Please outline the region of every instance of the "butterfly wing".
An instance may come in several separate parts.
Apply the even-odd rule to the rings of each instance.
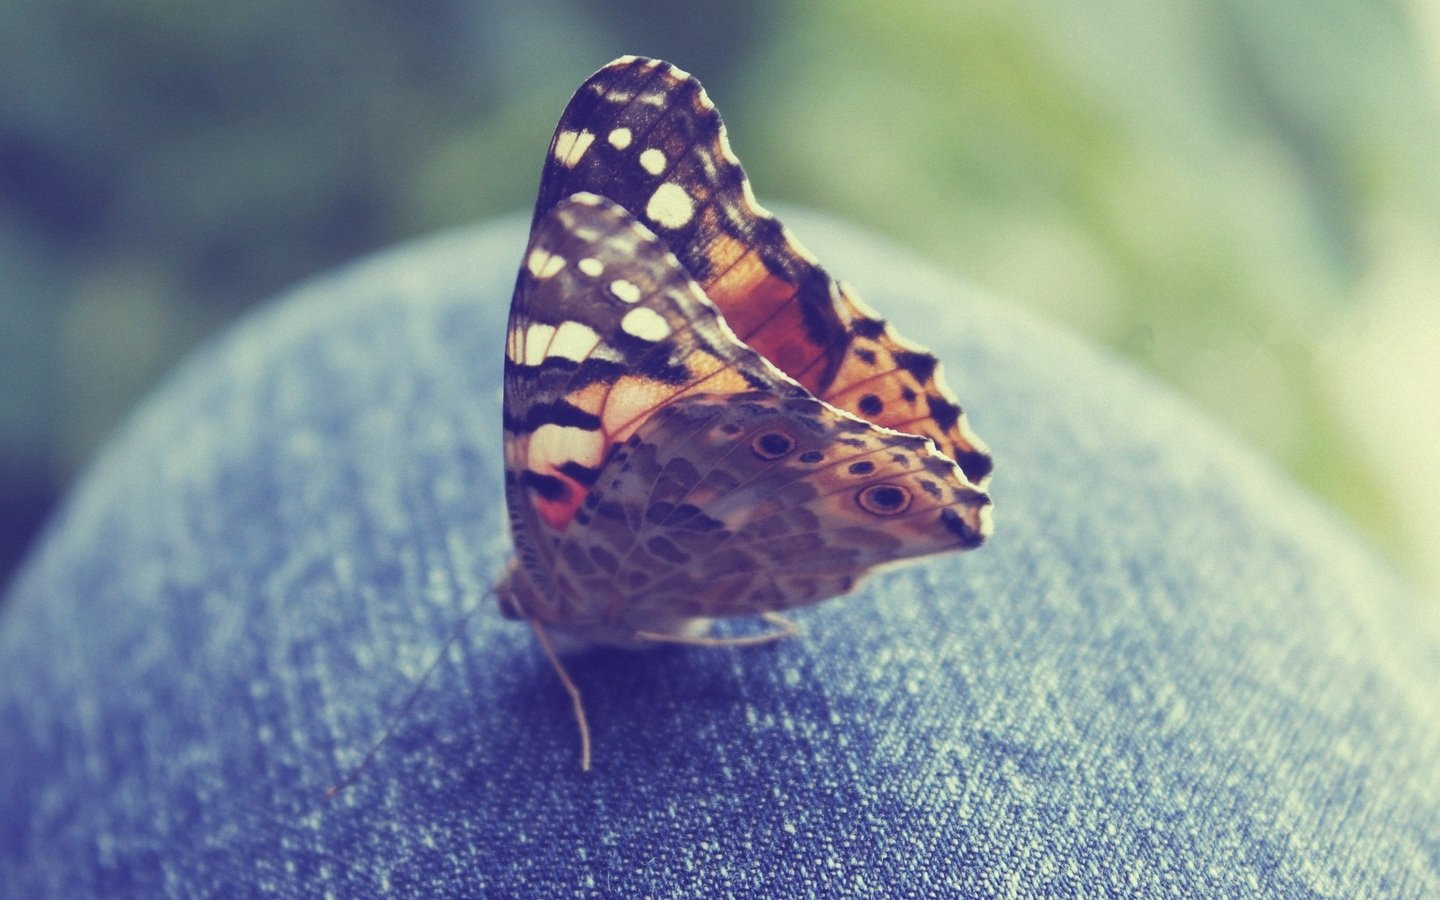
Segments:
[[[518,566],[535,590],[548,597],[570,596],[564,585],[553,581],[563,533],[616,446],[628,438],[653,412],[687,393],[762,389],[783,396],[801,396],[805,391],[735,339],[722,318],[665,246],[618,205],[583,193],[557,204],[535,227],[517,280],[507,333],[503,406],[506,489]]]
[[[624,56],[597,72],[578,90],[563,113],[546,160],[535,212],[537,224],[562,199],[582,190],[613,199],[660,236],[719,309],[738,337],[821,399],[879,425],[931,438],[944,453],[956,460],[972,483],[983,486],[993,466],[987,449],[972,432],[932,353],[906,340],[861,301],[851,288],[831,278],[778,220],[756,202],[743,169],[731,149],[720,117],[699,82],[682,70],[658,60]]]
[[[929,440],[873,426],[810,396],[785,397],[764,391],[690,394],[671,403],[642,424],[612,456],[566,532],[567,551],[558,562],[567,583],[587,597],[606,598],[593,620],[577,622],[581,630],[607,628],[619,632],[680,630],[686,620],[757,614],[812,604],[847,592],[874,566],[933,553],[977,547],[989,533],[989,498],[966,481],[954,462],[937,452]]]
[[[585,193],[560,202],[536,224],[516,287],[507,339],[504,412],[507,493],[517,558],[499,588],[503,609],[591,638],[622,642],[637,630],[676,631],[691,617],[752,613],[813,603],[849,590],[862,572],[880,563],[979,544],[989,531],[988,500],[928,439],[877,427],[822,403],[741,341],[666,246],[620,206]]]

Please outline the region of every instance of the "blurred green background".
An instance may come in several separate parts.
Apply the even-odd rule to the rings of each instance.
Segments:
[[[57,497],[139,398],[200,339],[295,280],[394,242],[529,206],[550,132],[571,91],[593,70],[622,52],[662,56],[703,78],[764,203],[808,204],[910,245],[979,285],[1087,334],[1175,387],[1326,500],[1423,585],[1440,586],[1440,400],[1440,9],[1430,0],[1177,0],[1171,3],[839,2],[461,2],[457,0],[187,3],[11,0],[0,6],[0,572],[3,580]],[[965,397],[983,435],[987,398]]]

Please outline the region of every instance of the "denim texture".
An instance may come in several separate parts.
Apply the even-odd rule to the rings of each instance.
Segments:
[[[519,219],[439,236],[306,283],[197,353],[133,416],[67,500],[0,607],[0,892],[8,897],[273,895],[772,896],[1011,894],[1390,896],[1440,894],[1440,643],[1434,607],[1406,591],[1329,512],[1141,374],[869,237],[810,216],[791,221],[802,238],[904,332],[933,347],[995,458],[996,538],[976,553],[930,559],[873,577],[855,594],[797,614],[801,638],[759,648],[603,651],[568,659],[591,716],[596,768],[582,774],[569,702],[527,627],[500,618],[488,590],[509,551],[501,489],[499,393],[503,325],[525,231]],[[365,752],[458,619],[481,607],[360,782],[332,800],[323,791]]]

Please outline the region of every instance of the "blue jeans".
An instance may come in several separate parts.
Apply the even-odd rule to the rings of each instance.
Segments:
[[[602,651],[569,659],[595,736],[595,771],[582,774],[569,702],[528,628],[501,618],[488,591],[508,552],[498,441],[502,327],[524,236],[520,221],[451,234],[366,261],[303,286],[198,353],[127,424],[69,498],[0,609],[0,892],[7,896],[246,893],[569,895],[1070,893],[1367,895],[1440,893],[1440,641],[1433,617],[1321,507],[1147,379],[1046,326],[841,227],[801,216],[796,231],[899,327],[934,348],[997,460],[995,540],[974,554],[934,558],[872,578],[855,594],[798,614],[800,638],[757,648]],[[361,757],[457,619],[481,609],[358,783],[332,800],[324,790]]]

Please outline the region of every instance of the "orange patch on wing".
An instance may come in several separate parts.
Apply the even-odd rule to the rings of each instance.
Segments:
[[[738,264],[740,260],[753,251],[748,246],[726,234],[721,226],[718,215],[713,209],[707,207],[703,217],[706,232],[713,236],[708,239],[703,248],[703,252],[710,265],[711,285],[725,276]]]
[[[747,339],[758,330],[775,327],[782,315],[789,311],[792,322],[800,322],[798,304],[790,303],[796,292],[795,285],[767,273],[759,278],[741,283],[742,279],[750,279],[753,273],[743,272],[738,275],[727,275],[705,287],[706,293],[721,310],[733,331],[743,339]],[[753,257],[741,265],[748,270],[753,262],[754,268],[764,272],[763,264]]]
[[[877,365],[866,364],[849,353],[830,390],[824,392],[824,400],[873,424],[933,440],[942,453],[952,454],[956,446],[966,450],[972,449],[960,433],[958,426],[947,432],[939,427],[930,414],[926,398],[934,379],[921,383],[909,373],[896,367],[890,353],[871,342],[861,342],[856,345],[874,350],[877,355]],[[905,395],[907,388],[911,394],[908,400]]]
[[[693,386],[682,391],[680,395],[695,393],[720,394],[738,393],[755,389],[733,366],[717,370],[712,374]]]
[[[671,399],[676,388],[663,382],[639,376],[626,375],[620,378],[609,388],[601,415],[603,431],[611,443],[623,442],[655,411]]]
[[[827,350],[806,340],[807,331],[802,304],[797,301],[798,286],[772,273],[754,249],[716,229],[717,235],[704,248],[713,276],[702,284],[704,291],[720,310],[730,328],[739,338],[781,370],[812,391],[817,391],[828,374]]]
[[[869,421],[890,427],[892,422],[905,421],[925,412],[923,401],[925,386],[907,372],[896,367],[891,351],[872,341],[857,338],[852,344],[833,381],[824,394],[824,400],[843,409],[856,412]],[[882,404],[883,410],[879,413],[859,409],[861,399],[871,395]],[[855,349],[874,353],[875,363],[867,362],[855,355]],[[904,400],[905,389],[911,390],[914,400]]]
[[[595,382],[579,390],[568,393],[565,398],[567,402],[593,415],[599,416],[606,402],[609,386],[600,382]]]
[[[802,314],[798,304],[792,304],[775,317],[772,322],[746,339],[749,346],[813,393],[819,392],[828,369],[826,362],[826,350],[803,339]]]
[[[695,379],[691,384],[677,389],[674,385],[639,376],[623,376],[607,389],[600,424],[608,444],[619,443],[629,438],[643,422],[669,403],[689,394],[725,394],[749,391],[754,388],[735,367],[707,353],[697,352],[687,357],[686,362]]]
[[[707,246],[707,254],[716,275],[702,285],[707,295],[719,307],[733,331],[743,339],[756,329],[765,326],[772,318],[777,308],[791,299],[796,294],[796,286],[771,274],[758,255],[726,236]]]

